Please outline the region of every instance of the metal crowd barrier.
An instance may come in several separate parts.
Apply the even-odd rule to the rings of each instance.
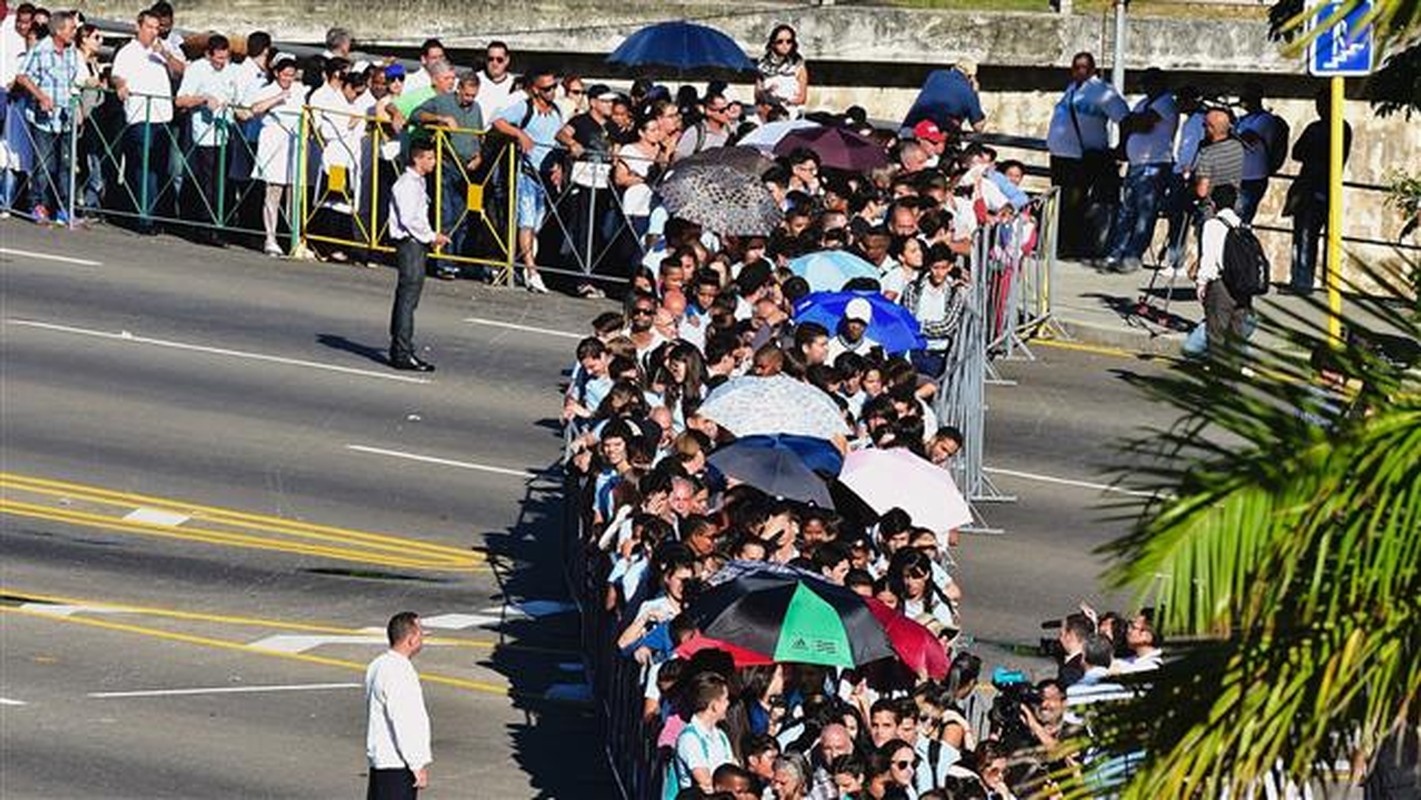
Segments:
[[[621,654],[615,644],[619,631],[620,609],[607,609],[606,596],[609,561],[588,534],[589,524],[581,501],[584,486],[578,476],[569,469],[564,480],[564,561],[568,589],[580,611],[582,651],[585,671],[593,690],[594,701],[605,725],[605,755],[623,800],[660,800],[665,766],[656,746],[657,729],[643,718],[642,668],[636,661]]]

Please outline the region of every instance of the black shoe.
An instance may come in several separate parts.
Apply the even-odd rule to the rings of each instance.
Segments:
[[[392,357],[390,363],[393,368],[397,370],[423,372],[431,372],[435,371],[434,365],[411,355],[403,357]]]

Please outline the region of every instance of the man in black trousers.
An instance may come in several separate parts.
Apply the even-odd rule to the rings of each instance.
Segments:
[[[414,312],[418,304],[425,277],[427,256],[430,247],[448,244],[450,239],[430,226],[426,177],[435,170],[436,160],[432,142],[419,140],[411,144],[409,165],[391,188],[389,235],[396,245],[398,279],[391,319],[390,363],[395,369],[431,373],[435,366],[416,357],[413,344]]]

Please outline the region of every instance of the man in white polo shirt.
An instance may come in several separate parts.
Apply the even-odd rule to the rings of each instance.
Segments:
[[[487,45],[484,69],[479,73],[480,87],[477,103],[484,121],[489,124],[505,109],[514,103],[524,99],[524,94],[514,91],[514,74],[509,71],[511,55],[506,43],[494,40]]]
[[[1059,252],[1065,256],[1097,255],[1087,243],[1100,232],[1094,231],[1085,218],[1088,204],[1092,201],[1114,205],[1113,189],[1118,185],[1117,166],[1109,151],[1108,121],[1121,122],[1129,112],[1129,107],[1112,86],[1097,76],[1094,56],[1087,51],[1073,56],[1070,82],[1054,109],[1047,135],[1052,183],[1061,188]]]
[[[201,193],[203,202],[193,210],[193,218],[202,225],[223,226],[228,205],[226,201],[225,158],[234,125],[232,106],[240,99],[239,70],[230,66],[230,42],[222,34],[213,34],[208,39],[205,58],[190,65],[185,71],[174,106],[192,111],[189,116],[192,147],[190,159],[197,191]],[[198,236],[208,244],[219,245],[223,242],[214,227],[202,227]]]
[[[125,180],[139,216],[138,230],[145,233],[153,232],[151,219],[157,207],[161,176],[167,175],[171,138],[168,126],[173,121],[172,76],[186,65],[160,38],[160,19],[148,9],[139,13],[134,38],[121,48],[115,56],[112,73],[116,90],[125,107],[126,127],[122,142],[127,174]]]
[[[412,612],[402,612],[392,617],[386,626],[390,648],[372,661],[366,670],[365,687],[367,707],[367,755],[369,766],[367,797],[372,800],[415,800],[419,790],[428,786],[428,766],[432,761],[430,723],[417,673],[411,661],[422,649],[423,635],[418,616]]]

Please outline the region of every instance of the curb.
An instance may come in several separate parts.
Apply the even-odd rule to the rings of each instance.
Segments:
[[[1064,317],[1055,319],[1070,339],[1083,344],[1120,349],[1138,354],[1176,357],[1181,355],[1181,349],[1184,339],[1183,334],[1174,332],[1164,333],[1152,333],[1147,330],[1120,325],[1104,325]]]

